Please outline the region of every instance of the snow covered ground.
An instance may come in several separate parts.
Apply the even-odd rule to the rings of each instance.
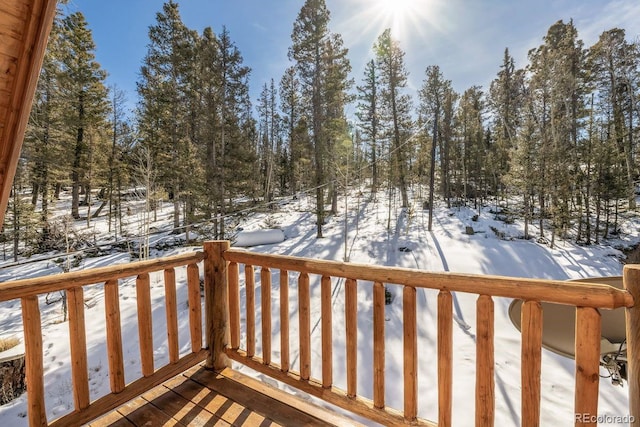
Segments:
[[[279,243],[248,248],[253,251],[341,261],[346,258],[355,263],[408,267],[431,271],[443,271],[566,280],[587,277],[621,275],[621,252],[610,246],[580,246],[560,240],[553,250],[532,240],[521,240],[522,224],[500,222],[486,207],[475,222],[471,219],[477,212],[465,207],[447,209],[441,206],[436,209],[433,232],[427,231],[427,214],[417,197],[409,209],[399,209],[392,200],[391,228],[387,229],[389,200],[381,193],[375,201],[367,194],[353,195],[348,200],[346,247],[344,237],[344,204],[339,205],[339,214],[327,220],[324,239],[315,239],[315,219],[310,207],[312,201],[303,196],[289,201],[273,212],[249,214],[240,224],[245,232],[278,225],[287,239]],[[495,370],[496,426],[518,426],[520,417],[520,334],[510,322],[507,311],[511,300],[495,298]],[[455,293],[454,310],[457,322],[454,327],[453,425],[458,426],[473,425],[475,368],[476,295]],[[58,418],[73,408],[69,362],[68,327],[61,320],[60,303],[47,304],[43,296],[41,304],[44,333],[45,387],[48,419]],[[418,295],[419,395],[419,416],[437,421],[436,327],[436,291],[420,290]],[[543,349],[542,368],[542,426],[574,424],[574,361]],[[104,313],[102,284],[85,288],[91,398],[95,399],[109,391],[108,366],[104,338]],[[388,286],[395,298],[386,308],[386,401],[388,406],[402,409],[402,315],[401,288]],[[358,285],[358,343],[359,395],[372,397],[372,293],[370,283]],[[131,278],[121,284],[120,299],[125,350],[126,378],[127,383],[140,375],[135,300],[135,281]],[[346,389],[344,330],[344,280],[333,278],[334,377],[336,386]],[[151,276],[154,307],[153,325],[156,367],[167,363],[163,283],[160,273]],[[627,388],[613,386],[608,379],[601,379],[599,415],[614,417],[628,414]],[[321,377],[320,325],[320,278],[311,276],[312,377]],[[0,281],[60,272],[59,267],[52,259],[0,269]],[[19,301],[0,303],[0,337],[21,336],[22,327]],[[177,271],[179,320],[181,352],[189,352],[187,299],[184,269]],[[26,426],[26,399],[24,395],[9,404],[0,407],[0,425]],[[292,369],[298,370],[297,337],[297,291],[295,278],[292,273],[290,294]],[[279,361],[278,272],[274,272],[272,293],[273,305],[273,360]],[[86,268],[129,262],[129,253],[114,253],[98,258],[85,258],[79,267]],[[638,242],[638,222],[629,220],[622,223],[624,244]],[[158,222],[151,225],[159,230],[170,229],[170,208],[165,205]],[[155,251],[153,256],[168,255],[194,249],[183,248],[162,252]],[[99,233],[105,229],[104,219],[92,224]],[[261,354],[259,327],[256,353]],[[471,225],[475,232],[472,236],[464,232]],[[260,291],[256,289],[256,305],[260,304]]]

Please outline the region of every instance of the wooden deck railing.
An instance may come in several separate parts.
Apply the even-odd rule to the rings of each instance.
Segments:
[[[30,426],[76,426],[93,420],[172,377],[205,360],[212,366],[214,361],[209,357],[212,353],[203,348],[202,305],[198,264],[208,255],[200,251],[166,258],[30,279],[20,280],[0,284],[0,301],[21,299],[25,346],[28,418]],[[72,387],[74,398],[74,411],[52,422],[47,421],[45,403],[43,345],[39,296],[56,291],[66,291],[68,305]],[[142,377],[126,385],[119,300],[119,279],[135,277],[140,357]],[[152,339],[152,308],[149,273],[157,271],[164,272],[164,282],[169,364],[157,368],[154,363],[154,351]],[[86,334],[104,334],[106,340],[111,393],[92,402],[90,400]],[[181,357],[179,353],[175,269],[187,267],[189,318],[191,352]],[[86,331],[84,307],[83,286],[104,283],[104,292],[106,331]],[[205,274],[206,313],[213,313],[212,283],[214,279]]]
[[[208,368],[216,370],[229,366],[231,359],[328,402],[385,425],[401,424],[436,425],[418,417],[420,398],[418,392],[417,289],[422,288],[437,290],[437,349],[438,425],[450,427],[452,418],[453,326],[452,291],[478,294],[477,306],[475,402],[476,426],[491,426],[494,422],[494,297],[522,298],[522,426],[536,426],[540,423],[542,316],[541,301],[576,306],[576,335],[575,414],[597,414],[600,335],[600,309],[627,307],[627,327],[629,371],[630,414],[640,423],[640,366],[634,359],[640,350],[640,307],[634,304],[640,297],[640,266],[626,266],[624,276],[626,291],[598,284],[426,272],[409,269],[363,265],[252,253],[229,248],[229,241],[204,243],[204,251],[160,259],[0,284],[0,301],[20,299],[22,303],[27,370],[28,414],[30,426],[55,426],[80,425],[104,414],[203,360]],[[73,412],[49,423],[46,416],[41,321],[38,296],[65,289],[68,296],[71,364],[75,407]],[[89,395],[83,286],[104,282],[107,345],[111,393],[92,402]],[[385,286],[402,286],[403,358],[403,408],[389,408],[385,401]],[[119,303],[118,278],[136,277],[139,340],[142,377],[125,385]],[[159,367],[154,366],[149,272],[164,271],[169,364]],[[345,353],[346,391],[336,388],[333,377],[332,278],[344,278]],[[358,288],[371,292],[373,303],[373,366],[358,366]],[[191,353],[179,357],[174,269],[187,267]],[[321,378],[311,377],[311,274],[320,277]],[[289,316],[289,272],[297,272],[297,291],[299,372],[292,369]],[[279,269],[280,357],[274,361],[272,347],[272,274]],[[260,268],[261,352],[256,354],[255,267]],[[205,294],[204,311],[205,341],[203,348],[201,301],[198,264],[204,260]],[[359,374],[372,376],[371,400],[363,398],[357,387]],[[244,340],[241,335],[240,265],[244,265]],[[580,421],[576,418],[576,425],[596,425]]]
[[[407,424],[432,425],[436,423],[418,418],[419,403],[423,403],[418,394],[418,360],[416,291],[420,288],[437,290],[437,344],[438,426],[450,426],[452,418],[453,320],[452,291],[477,294],[475,406],[475,422],[478,427],[494,425],[494,297],[516,298],[524,300],[522,312],[521,423],[524,427],[540,425],[542,321],[542,301],[576,306],[576,332],[575,413],[597,415],[600,347],[600,315],[598,310],[633,306],[632,293],[606,285],[557,281],[427,272],[410,269],[364,265],[273,255],[267,255],[232,249],[224,252],[224,259],[229,262],[228,271],[230,341],[225,353],[231,358],[273,378],[333,404],[385,425]],[[403,357],[403,408],[399,410],[385,406],[385,285],[402,287]],[[331,281],[335,278],[345,278],[344,294],[346,391],[336,388],[333,383]],[[373,295],[373,366],[360,367],[357,363],[358,338],[357,321],[358,301],[356,296],[359,286]],[[310,275],[320,276],[321,332],[321,378],[310,377]],[[297,271],[299,338],[299,371],[291,371],[289,333],[289,275]],[[274,270],[279,270],[281,343],[280,361],[271,360],[271,275]],[[262,335],[262,355],[256,355],[254,279],[256,267],[260,267]],[[240,265],[244,265],[246,340],[241,348],[240,281]],[[372,401],[361,397],[357,389],[358,375],[373,376]],[[640,270],[628,268],[625,272],[626,283],[640,287]],[[634,370],[639,369],[632,363],[631,382],[637,381]],[[596,425],[581,420],[576,417],[576,425]],[[630,384],[632,394],[640,390],[637,385]],[[640,321],[633,332],[640,336]],[[638,416],[637,406],[631,413]]]

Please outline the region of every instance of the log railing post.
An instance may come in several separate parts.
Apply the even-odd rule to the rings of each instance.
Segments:
[[[229,241],[210,241],[203,244],[206,257],[204,261],[205,281],[205,305],[207,346],[210,352],[205,365],[208,369],[219,370],[229,367],[230,363],[224,352],[227,345],[230,333],[228,322],[228,301],[227,278],[227,262],[223,257],[223,253],[231,247]]]
[[[629,389],[629,404],[630,426],[636,427],[640,426],[640,266],[636,265],[625,265],[623,272],[623,281],[624,287],[634,298],[634,306],[626,309],[626,322],[627,356],[628,363],[627,370],[627,378]]]

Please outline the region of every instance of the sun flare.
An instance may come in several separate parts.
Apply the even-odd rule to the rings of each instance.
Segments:
[[[384,28],[390,28],[395,37],[405,38],[410,37],[410,33],[414,32],[426,19],[429,6],[433,4],[434,0],[374,0],[371,12],[376,17],[376,21],[384,23]]]

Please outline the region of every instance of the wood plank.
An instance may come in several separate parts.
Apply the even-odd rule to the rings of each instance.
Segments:
[[[119,303],[119,289],[117,280],[111,280],[106,282],[104,287],[105,299],[106,333],[107,353],[109,365],[109,370],[110,388],[112,393],[119,393],[124,389],[125,385],[121,322]]]
[[[255,355],[255,345],[256,341],[255,330],[255,270],[253,265],[245,265],[245,286],[246,308],[246,312],[245,316],[246,320],[246,348],[247,354],[251,357]]]
[[[290,363],[289,324],[289,273],[285,270],[280,270],[280,328],[281,350],[281,368],[283,372],[289,371]]]
[[[230,423],[222,420],[217,416],[205,408],[199,407],[194,403],[175,392],[165,385],[159,386],[141,395],[147,402],[170,416],[181,424],[191,426],[230,426]]]
[[[299,317],[299,340],[300,374],[302,379],[307,380],[310,378],[311,361],[311,340],[310,317],[310,300],[309,277],[307,273],[300,273],[298,284],[298,299],[299,307],[298,311]]]
[[[351,398],[355,398],[357,394],[357,374],[358,370],[357,363],[357,337],[358,333],[357,322],[357,281],[352,279],[346,279],[345,284],[345,306],[346,360],[347,390],[347,396]]]
[[[0,22],[0,38],[9,37],[22,41],[24,38],[24,33],[26,20],[27,16],[25,15],[17,16],[13,14],[9,13],[2,9],[3,13]],[[12,3],[21,3],[15,1]]]
[[[73,425],[81,425],[87,423],[135,398],[143,393],[194,366],[204,361],[208,356],[208,351],[204,349],[197,353],[191,353],[183,357],[175,364],[166,365],[160,368],[151,377],[143,377],[127,385],[121,392],[114,394],[109,394],[96,400],[85,410],[81,412],[74,412],[61,417],[49,424],[49,427],[65,427]]]
[[[177,301],[175,275],[175,269],[169,268],[164,271],[165,305],[167,328],[167,341],[170,363],[176,363],[179,358],[178,320],[177,315]]]
[[[131,401],[126,403],[117,410],[134,424],[138,426],[160,426],[164,427],[181,426],[183,425],[169,415],[152,405],[148,405],[146,400],[141,397],[137,397]]]
[[[410,422],[417,418],[417,324],[416,287],[405,286],[403,290],[403,337],[404,359],[403,380],[404,378],[404,419]]]
[[[599,370],[601,332],[601,316],[597,309],[586,307],[576,307],[575,354],[576,371],[575,376],[575,413],[587,415],[576,419],[576,426],[597,426],[598,404]]]
[[[102,283],[107,281],[136,276],[140,274],[163,270],[167,268],[178,267],[202,261],[205,256],[203,252],[194,252],[157,259],[121,264],[116,264],[109,266],[35,278],[25,279],[2,283],[0,285],[0,302],[57,291],[90,284]]]
[[[19,19],[23,21],[23,25],[25,25],[28,16],[30,12],[30,8],[29,4],[25,2],[21,2],[13,0],[0,0],[0,9],[3,13]]]
[[[541,380],[541,361],[543,318],[542,305],[536,301],[525,301],[522,306],[521,315],[521,332],[522,338],[521,361],[521,376],[522,402],[521,409],[523,427],[532,427],[540,425]]]
[[[411,286],[417,288],[426,288],[531,300],[554,302],[569,305],[588,307],[608,308],[629,307],[633,306],[633,298],[628,292],[607,285],[584,282],[570,282],[539,279],[514,278],[499,276],[433,272],[429,272],[415,269],[339,262],[281,255],[272,255],[231,249],[225,253],[225,259],[235,262],[254,264],[293,271],[303,271],[309,274],[327,275],[334,277],[352,277],[362,281],[389,283]]]
[[[0,48],[0,54],[16,58],[19,58],[24,46],[24,42],[21,37],[15,37],[9,34],[0,34],[0,41],[1,39]]]
[[[274,399],[279,402],[304,413],[322,422],[337,426],[349,426],[360,427],[361,424],[351,419],[341,415],[329,409],[319,407],[305,399],[301,399],[294,395],[285,391],[281,390],[231,369],[227,368],[219,374],[242,385]]]
[[[66,291],[69,317],[69,327],[70,347],[72,378],[74,401],[74,406],[76,410],[81,410],[89,406],[90,401],[86,338],[83,288],[74,288]]]
[[[640,266],[627,264],[623,269],[623,286],[632,296],[636,304],[632,307],[625,310],[626,325],[627,351],[627,372],[629,392],[629,415],[634,417],[633,427],[640,427]]]
[[[385,404],[385,285],[379,282],[375,282],[373,290],[373,383],[373,401],[376,408],[384,408]]]
[[[188,295],[191,350],[194,353],[199,351],[203,348],[202,341],[202,302],[199,271],[198,264],[188,264],[187,271]]]
[[[223,257],[224,252],[230,248],[230,241],[204,242],[204,249],[207,256],[204,263],[205,271],[205,297],[206,331],[207,341],[210,352],[206,365],[209,369],[219,370],[225,368],[229,363],[224,352],[229,340],[228,307],[227,264]]]
[[[438,295],[438,327],[437,342],[438,364],[438,425],[442,427],[450,427],[452,424],[452,407],[453,361],[453,313],[452,296],[450,292],[446,291],[440,291]]]
[[[112,411],[90,423],[88,427],[133,427],[136,426],[123,415],[116,411]]]
[[[244,384],[230,379],[224,375],[213,376],[210,372],[200,371],[191,376],[192,379],[218,393],[219,393],[240,404],[251,411],[261,415],[265,418],[285,426],[296,425],[320,425],[319,420],[297,409],[295,406],[299,399],[288,399],[291,403],[289,405],[272,398],[265,394],[248,387]]]
[[[152,320],[151,298],[150,291],[150,279],[148,273],[139,274],[136,280],[136,295],[138,328],[141,368],[143,376],[148,377],[154,373],[154,358]]]
[[[495,401],[494,378],[494,304],[492,298],[486,295],[480,295],[477,301],[476,372],[475,414],[476,426],[494,426]]]
[[[231,348],[236,349],[240,348],[240,306],[239,283],[239,267],[238,263],[233,263],[229,263],[229,272],[228,276],[229,286],[229,311],[230,315],[229,319],[230,329],[230,342]]]
[[[261,360],[246,357],[246,352],[227,349],[226,353],[232,359],[252,369],[311,395],[344,409],[349,412],[359,415],[386,426],[405,424],[404,415],[400,412],[392,408],[378,409],[373,406],[373,402],[360,396],[354,398],[348,397],[346,392],[334,386],[330,389],[323,388],[321,383],[312,379],[304,380],[299,375],[292,371],[282,372],[278,366],[270,365],[264,365]],[[412,422],[412,425],[436,427],[435,423],[419,418]]]
[[[261,321],[262,343],[262,357],[265,364],[271,364],[271,341],[272,337],[271,316],[271,273],[270,269],[266,267],[261,267]]]
[[[331,388],[333,381],[333,361],[332,314],[332,305],[331,296],[332,292],[331,283],[331,277],[327,276],[323,276],[321,280],[321,323],[322,345],[322,383],[324,388]]]
[[[246,411],[245,407],[193,380],[190,377],[178,376],[165,384],[174,392],[183,398],[192,402],[198,407],[203,409],[213,414],[224,422],[237,426],[236,421],[240,419]],[[213,371],[208,371],[210,375],[215,375]]]
[[[43,352],[41,320],[38,297],[33,296],[21,299],[24,334],[26,372],[27,403],[28,407],[27,415],[30,426],[46,426],[47,422],[45,405],[44,388]]]

